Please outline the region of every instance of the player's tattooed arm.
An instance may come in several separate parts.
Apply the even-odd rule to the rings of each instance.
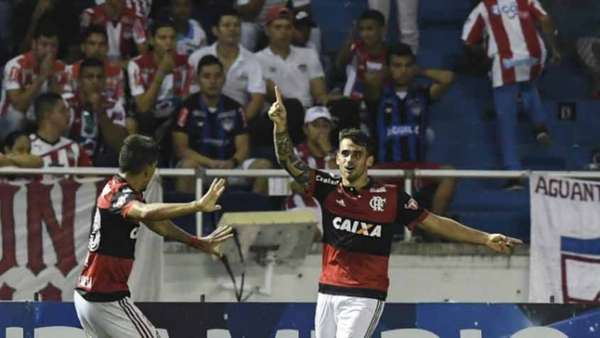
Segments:
[[[311,170],[306,163],[299,159],[294,151],[291,139],[287,131],[283,132],[275,132],[275,148],[278,162],[294,179],[299,184],[306,188],[308,186],[311,172]]]

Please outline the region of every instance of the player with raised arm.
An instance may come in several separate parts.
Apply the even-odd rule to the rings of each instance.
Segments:
[[[470,228],[454,220],[436,215],[420,207],[416,200],[394,185],[378,183],[368,176],[368,169],[374,162],[372,145],[367,135],[356,129],[341,130],[339,137],[339,147],[336,156],[336,163],[340,172],[340,178],[321,171],[311,169],[295,155],[290,137],[287,130],[287,114],[279,90],[275,87],[276,99],[268,113],[274,124],[274,143],[279,164],[321,204],[323,227],[323,255],[315,322],[316,338],[346,338],[371,337],[382,314],[389,284],[388,265],[393,233],[402,230],[397,224],[412,229],[417,226],[436,235],[455,241],[484,245],[498,252],[509,254],[522,241],[499,234],[491,234]]]
[[[179,229],[170,219],[198,212],[213,212],[221,209],[217,202],[225,188],[225,179],[214,179],[207,193],[199,200],[186,203],[146,203],[142,195],[155,173],[158,156],[158,147],[151,138],[139,135],[132,135],[126,138],[119,155],[120,173],[111,178],[105,186],[97,200],[97,206],[89,238],[88,253],[74,293],[74,301],[77,314],[87,336],[94,337],[159,337],[155,328],[134,304],[130,300],[130,293],[127,282],[133,266],[135,243],[141,222],[161,236],[175,240],[212,255],[221,256],[217,249],[218,245],[232,236],[232,229],[228,226],[220,227],[208,236],[198,238]]]

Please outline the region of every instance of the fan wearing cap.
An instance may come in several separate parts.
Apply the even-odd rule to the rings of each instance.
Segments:
[[[300,47],[305,47],[314,49],[320,56],[321,52],[321,31],[316,25],[308,11],[304,10],[298,10],[295,14],[293,41],[293,45]]]
[[[328,98],[323,69],[317,54],[313,49],[292,46],[294,16],[291,10],[284,6],[272,7],[267,14],[266,25],[266,31],[269,41],[269,46],[256,54],[263,70],[264,75],[267,81],[267,97],[274,102],[274,84],[277,84],[285,99],[298,99],[305,108],[312,106],[316,103],[321,104],[327,104]]]
[[[294,150],[297,156],[305,162],[310,167],[314,169],[336,169],[335,158],[335,150],[331,144],[332,117],[327,107],[321,106],[315,106],[306,110],[304,121],[303,131],[306,138],[305,142],[296,146]],[[290,186],[293,193],[286,201],[286,209],[307,208],[314,208],[317,216],[319,229],[322,233],[321,215],[321,211],[319,206],[315,199],[306,194],[302,186],[293,181]]]
[[[243,20],[241,28],[241,42],[244,47],[253,52],[260,48],[259,43],[261,36],[264,36],[264,26],[268,19],[269,12],[275,7],[281,7],[285,6],[289,3],[296,10],[304,10],[308,11],[310,6],[310,0],[295,0],[291,1],[285,0],[235,0],[236,5],[235,8],[240,14]]]

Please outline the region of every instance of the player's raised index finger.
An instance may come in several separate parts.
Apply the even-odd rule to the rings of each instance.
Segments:
[[[281,93],[279,87],[275,85],[274,88],[275,93],[276,97],[276,101],[281,104],[283,104],[283,101]]]

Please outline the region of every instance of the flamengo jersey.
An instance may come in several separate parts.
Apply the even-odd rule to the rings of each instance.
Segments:
[[[36,134],[32,134],[29,136],[31,144],[31,154],[36,155],[41,157],[44,163],[43,167],[74,167],[91,166],[92,164],[90,159],[87,155],[81,148],[79,144],[65,137],[60,137],[60,139],[54,143],[47,142]]]
[[[547,14],[537,0],[483,0],[470,14],[463,28],[462,39],[468,44],[474,44],[480,41],[485,35],[489,37],[488,46],[488,56],[493,59],[492,71],[491,71],[493,86],[496,87],[535,79],[541,74],[546,55],[546,49],[542,39],[535,27],[535,19],[539,20]]]
[[[121,16],[117,22],[114,22],[106,15],[105,4],[88,8],[81,14],[80,25],[83,31],[93,25],[97,25],[105,27],[108,38],[108,57],[111,59],[125,59],[134,55],[135,49],[135,44],[142,44],[146,42],[145,23],[145,19],[137,15],[134,9],[130,8],[125,8]]]
[[[308,192],[320,202],[322,210],[323,232],[323,242],[322,271],[319,283],[319,292],[329,294],[372,298],[385,300],[389,284],[388,271],[388,264],[393,234],[402,230],[401,225],[406,226],[412,230],[416,224],[424,219],[428,212],[420,208],[417,202],[394,185],[376,183],[372,181],[369,186],[358,192],[342,187],[340,179],[315,169],[312,176]]]
[[[128,184],[125,179],[119,176],[113,176],[105,186],[97,200],[97,205],[89,238],[88,251],[83,270],[78,280],[76,289],[87,301],[115,301],[130,296],[127,282],[133,266],[135,246],[138,231],[140,226],[139,222],[127,219],[127,215],[134,201],[144,202],[142,194],[132,189]]]

